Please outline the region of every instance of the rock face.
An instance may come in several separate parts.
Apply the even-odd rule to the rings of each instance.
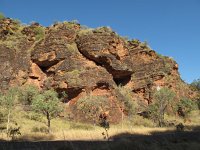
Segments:
[[[137,40],[127,41],[108,28],[104,27],[95,29],[84,29],[78,24],[70,22],[59,23],[48,27],[43,27],[36,23],[29,26],[23,26],[18,22],[9,18],[0,20],[0,83],[0,89],[5,90],[11,86],[22,86],[26,84],[35,84],[38,88],[43,89],[53,88],[59,93],[65,91],[68,96],[65,101],[70,107],[74,114],[76,104],[79,99],[87,95],[98,96],[106,96],[111,104],[109,110],[113,120],[118,120],[123,109],[121,103],[123,103],[124,95],[118,90],[117,85],[131,90],[132,100],[137,102],[138,104],[146,106],[152,102],[152,93],[156,88],[169,87],[177,93],[177,99],[184,96],[189,97],[193,94],[188,86],[181,80],[178,71],[178,65],[173,59],[163,56],[158,55],[155,51],[150,49],[147,44]]]

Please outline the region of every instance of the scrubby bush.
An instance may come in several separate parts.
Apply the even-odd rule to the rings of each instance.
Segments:
[[[0,13],[0,20],[4,19],[5,17],[3,13]]]
[[[38,88],[33,85],[27,85],[25,86],[20,88],[20,97],[19,99],[22,104],[27,105],[31,105],[32,100],[35,95],[39,94],[39,92]]]
[[[91,34],[93,34],[93,29],[89,28],[85,28],[87,29],[82,29],[78,32],[78,36],[83,36]]]
[[[73,44],[67,44],[66,46],[68,51],[69,50],[71,52],[76,52],[77,51],[77,47],[75,43],[71,43]]]
[[[166,112],[167,108],[172,100],[175,98],[175,93],[169,89],[167,88],[163,88],[159,90],[154,93],[153,98],[153,103],[151,104],[150,105],[148,109],[149,109],[148,112],[149,110],[152,119],[158,122],[159,126],[161,127],[164,123],[164,116]]]
[[[196,79],[198,80],[194,80],[191,84],[191,86],[200,91],[200,79]]]
[[[196,105],[195,101],[192,100],[187,98],[182,98],[184,99],[181,99],[179,103],[177,105],[178,108],[177,109],[179,114],[183,117],[187,117],[188,115],[189,113],[190,115],[191,111],[197,109],[197,103]]]
[[[196,90],[198,92],[196,98],[197,105],[200,110],[200,78],[198,79],[193,81],[191,84],[192,89]]]
[[[38,26],[34,28],[35,35],[36,41],[38,41],[44,38],[45,34],[45,28],[40,26]]]
[[[136,114],[136,110],[138,107],[138,103],[137,105],[136,101],[134,101],[132,97],[132,93],[131,89],[121,86],[118,86],[117,89],[120,93],[121,94],[122,94],[124,99],[123,100],[122,104],[124,105],[124,109],[125,109],[124,111],[128,113],[129,116]]]
[[[83,97],[79,99],[76,105],[77,109],[77,110],[83,114],[83,118],[89,121],[89,120],[96,124],[98,122],[100,114],[103,112],[107,111],[109,108],[109,101],[107,97],[105,96],[97,96],[90,95]]]
[[[132,45],[132,46],[137,47],[139,46],[141,42],[137,39],[134,39],[128,42]]]

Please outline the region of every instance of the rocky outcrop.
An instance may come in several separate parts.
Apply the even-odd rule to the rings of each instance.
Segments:
[[[83,29],[79,24],[70,22],[58,23],[48,27],[43,27],[36,23],[29,26],[24,26],[14,20],[7,18],[0,21],[0,83],[0,89],[5,90],[11,86],[17,85],[22,86],[26,84],[35,84],[38,88],[43,89],[53,88],[61,94],[64,90],[68,95],[65,100],[72,108],[80,98],[89,95],[100,95],[108,97],[110,104],[110,113],[115,121],[123,110],[121,103],[123,103],[124,95],[115,87],[120,86],[131,90],[132,100],[137,102],[145,107],[152,102],[152,92],[158,87],[168,87],[177,92],[177,99],[183,96],[188,97],[192,95],[192,93],[188,86],[181,80],[178,71],[178,64],[171,58],[158,55],[155,51],[148,47],[148,45],[137,40],[127,41],[108,28],[104,27],[95,29]]]

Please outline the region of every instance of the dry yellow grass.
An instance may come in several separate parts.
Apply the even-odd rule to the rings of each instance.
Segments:
[[[21,111],[18,111],[14,121],[18,123],[18,124],[21,128],[20,129],[21,134],[16,138],[23,140],[30,140],[34,141],[47,140],[81,140],[90,141],[103,140],[103,137],[102,132],[105,132],[105,130],[99,126],[95,126],[86,124],[78,123],[57,118],[52,120],[51,123],[51,127],[52,131],[51,134],[49,134],[45,133],[46,125],[46,118],[43,117],[40,121],[38,121],[32,120],[26,117],[24,117],[28,114]],[[175,130],[175,127],[171,128],[165,128],[147,127],[145,126],[151,125],[152,127],[152,123],[147,120],[145,120],[140,117],[136,117],[131,121],[124,120],[124,122],[117,125],[112,125],[111,123],[111,126],[108,132],[110,137],[124,133],[130,134],[141,135],[150,135],[154,132],[163,132]],[[198,111],[192,113],[190,117],[192,121],[193,122],[187,122],[186,126],[187,125],[192,125],[190,126],[200,125],[200,116]],[[7,138],[5,133],[1,133],[0,136],[1,139],[7,139]],[[166,119],[172,120],[177,118],[172,118],[166,117]],[[183,122],[183,120],[179,118],[178,122]]]
[[[32,141],[54,140],[65,140],[74,141],[78,140],[85,141],[98,141],[105,140],[103,137],[102,132],[105,132],[104,128],[96,127],[95,128],[91,130],[77,129],[69,129],[57,131],[52,131],[50,134],[37,132],[38,133],[27,131],[26,132],[22,130],[22,135],[18,136],[16,139]],[[127,128],[129,127],[123,128],[119,128],[111,127],[108,131],[110,137],[124,133],[130,134],[143,135],[151,135],[152,132],[161,132],[172,131],[175,129],[173,128],[151,128],[143,127]],[[8,140],[5,133],[2,133],[1,138],[1,139]]]
[[[75,129],[69,130],[64,130],[61,132],[56,132],[52,134],[54,135],[56,140],[64,140],[62,139],[69,140],[84,140],[89,141],[98,140],[103,140],[102,132],[104,132],[104,129],[102,128],[95,128],[97,129],[87,131],[85,130],[73,130]],[[151,135],[152,132],[160,132],[171,131],[174,129],[172,128],[157,128],[137,127],[135,128],[125,128],[121,129],[115,128],[110,128],[108,132],[110,137],[124,133],[133,134],[147,135]]]

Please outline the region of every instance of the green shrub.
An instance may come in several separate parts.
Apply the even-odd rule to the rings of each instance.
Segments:
[[[101,113],[107,111],[109,108],[109,101],[107,97],[105,96],[97,96],[90,95],[83,97],[79,99],[76,105],[78,111],[82,113],[84,118],[85,119],[89,121],[93,121],[94,123],[98,122],[100,114]]]
[[[78,20],[73,20],[71,21],[64,21],[63,23],[64,24],[66,28],[72,28],[72,29],[78,25],[79,25],[79,24]],[[62,23],[56,23],[58,24],[62,24]]]
[[[134,39],[128,42],[132,43],[130,44],[133,45],[135,47],[139,46],[141,42],[137,39]]]
[[[131,89],[121,86],[118,86],[117,89],[123,96],[123,98],[124,98],[122,102],[125,108],[125,112],[128,112],[128,115],[132,115],[136,114],[136,110],[138,107],[138,103],[137,105],[136,101],[134,101],[132,97],[132,93]]]
[[[163,88],[161,89],[156,91],[153,96],[153,103],[149,106],[148,110],[150,113],[151,117],[154,121],[158,122],[159,126],[163,126],[162,125],[164,122],[164,116],[166,112],[167,108],[167,107],[171,106],[169,104],[172,102],[175,97],[175,93],[169,89],[167,88]]]
[[[40,26],[39,26],[35,28],[34,29],[36,41],[38,41],[44,38],[45,34],[45,28]]]
[[[200,79],[196,79],[198,80],[194,80],[191,84],[191,86],[197,90],[199,90],[200,92]]]
[[[191,111],[197,109],[197,103],[196,105],[195,101],[192,100],[187,98],[182,98],[184,99],[181,99],[179,103],[177,105],[178,107],[182,109],[182,110],[185,115],[185,117],[187,117],[189,113],[190,115]]]
[[[4,19],[5,17],[3,13],[0,13],[0,20]]]
[[[110,28],[112,27],[108,27],[104,26],[103,27],[99,27],[94,30],[96,32],[101,32],[99,33],[103,32],[112,33],[114,31]]]
[[[31,105],[32,100],[35,95],[39,94],[39,92],[38,88],[33,85],[27,85],[25,86],[20,88],[20,97],[19,99],[22,104],[27,105]]]
[[[44,122],[44,119],[42,115],[38,113],[32,112],[27,113],[29,112],[27,112],[25,116],[25,118],[36,121],[40,122]]]
[[[78,33],[79,36],[83,36],[91,34],[93,34],[93,29],[89,28],[85,28],[87,29],[81,29]]]
[[[76,52],[77,50],[77,45],[74,43],[70,44],[67,44],[66,46],[68,51],[69,50],[71,52]]]

